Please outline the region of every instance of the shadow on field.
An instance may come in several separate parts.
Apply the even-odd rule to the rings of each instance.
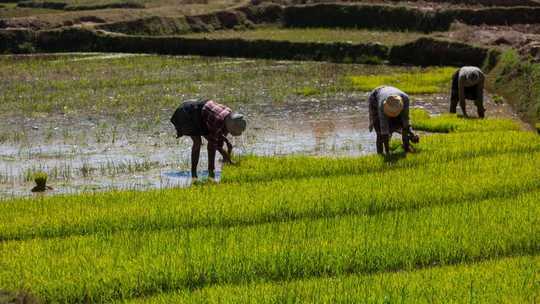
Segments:
[[[25,291],[18,291],[14,292],[10,291],[6,291],[0,290],[0,304],[37,304],[41,302],[37,300],[37,299]]]
[[[385,155],[384,158],[385,163],[391,163],[389,164],[397,163],[399,160],[404,159],[405,159],[407,154],[403,151],[399,151],[397,152],[393,152],[393,153],[389,155]]]

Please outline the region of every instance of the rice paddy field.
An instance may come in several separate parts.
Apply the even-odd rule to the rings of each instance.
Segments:
[[[189,302],[377,302],[536,302],[540,296],[539,249],[539,182],[540,140],[536,134],[522,131],[505,121],[487,120],[496,131],[481,131],[475,128],[426,137],[414,154],[385,159],[375,156],[351,158],[275,157],[252,157],[241,159],[236,167],[225,167],[223,183],[202,185],[189,188],[140,192],[116,192],[10,200],[0,204],[0,244],[1,260],[0,285],[3,289],[28,291],[46,302],[141,302],[156,303]]]
[[[307,62],[103,54],[70,54],[33,57],[1,56],[0,138],[0,302],[9,295],[28,294],[45,303],[538,303],[540,297],[540,137],[517,121],[506,106],[494,103],[488,93],[488,120],[468,119],[447,113],[449,84],[454,68],[427,68],[353,65]],[[212,97],[248,115],[249,130],[234,142],[237,148],[234,165],[222,166],[220,182],[207,181],[193,185],[165,184],[164,179],[177,180],[188,167],[189,140],[175,140],[169,116],[184,98]],[[408,88],[414,101],[410,120],[422,137],[414,152],[405,155],[397,143],[391,156],[374,155],[374,135],[367,132],[367,95],[372,88],[387,83]],[[28,194],[36,171],[46,171],[54,191],[38,195]]]
[[[99,190],[124,189],[143,189],[172,187],[189,183],[189,157],[191,143],[188,138],[176,139],[174,129],[169,121],[173,111],[183,100],[194,98],[212,98],[248,115],[250,127],[244,136],[234,139],[237,154],[266,156],[296,154],[357,156],[371,153],[375,150],[373,136],[367,129],[367,95],[373,88],[386,83],[402,87],[414,96],[415,108],[434,114],[447,112],[449,83],[454,68],[433,68],[399,67],[311,62],[138,55],[134,54],[96,54],[90,53],[1,57],[0,112],[0,197],[5,198],[28,194],[33,185],[33,174],[40,171],[47,172],[55,193],[74,193]],[[506,106],[489,103],[491,112],[508,112]]]

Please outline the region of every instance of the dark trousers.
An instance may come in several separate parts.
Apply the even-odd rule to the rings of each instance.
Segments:
[[[459,70],[454,73],[452,79],[451,98],[450,109],[450,113],[456,113],[458,102],[459,104]],[[483,106],[483,101],[478,101],[478,89],[476,85],[469,87],[465,87],[465,99],[474,100],[475,105],[477,108],[478,116],[482,118],[484,117],[485,110]],[[461,104],[460,106],[464,114],[466,113],[466,104]]]
[[[376,147],[378,155],[383,153],[383,143],[384,143],[382,134],[381,133],[380,124],[377,117],[374,124],[374,128],[376,133]],[[392,136],[392,133],[396,132],[401,134],[404,132],[402,122],[400,118],[390,118],[389,121],[389,132],[390,130],[389,138],[393,137]]]

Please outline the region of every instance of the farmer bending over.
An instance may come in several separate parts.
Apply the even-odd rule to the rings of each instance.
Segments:
[[[485,77],[482,71],[478,67],[466,66],[457,70],[453,76],[452,81],[451,98],[450,113],[456,113],[457,104],[459,103],[465,117],[467,117],[466,108],[466,99],[474,100],[480,118],[484,118],[485,110],[483,103],[483,93]]]
[[[412,152],[409,141],[418,142],[419,138],[413,133],[409,123],[409,96],[395,87],[387,86],[382,86],[375,89],[370,95],[368,100],[369,104],[369,127],[370,133],[374,128],[377,134],[376,145],[378,154],[383,154],[383,147],[386,154],[390,154],[389,142],[392,132],[401,133],[405,152]]]
[[[243,115],[234,112],[229,108],[210,100],[187,100],[178,107],[171,119],[172,124],[174,125],[177,132],[177,138],[184,136],[190,136],[193,142],[191,154],[191,168],[192,178],[197,179],[197,169],[202,142],[201,136],[205,137],[208,142],[207,148],[208,154],[208,170],[210,179],[215,177],[215,161],[216,149],[223,156],[224,162],[231,163],[232,145],[225,136],[229,133],[234,136],[240,136],[246,127],[246,122]],[[223,150],[224,142],[227,146],[227,151]]]

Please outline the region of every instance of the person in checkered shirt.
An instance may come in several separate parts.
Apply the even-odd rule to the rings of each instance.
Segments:
[[[193,180],[197,178],[197,169],[203,137],[208,141],[208,170],[210,179],[215,177],[215,159],[216,151],[219,151],[226,163],[231,163],[232,145],[226,137],[229,133],[234,136],[240,136],[245,130],[247,124],[243,115],[232,111],[231,109],[212,100],[187,100],[178,107],[172,117],[171,122],[174,126],[177,132],[177,138],[184,136],[190,136],[193,142],[191,154],[191,172]],[[223,149],[225,144],[227,145],[227,150]]]

